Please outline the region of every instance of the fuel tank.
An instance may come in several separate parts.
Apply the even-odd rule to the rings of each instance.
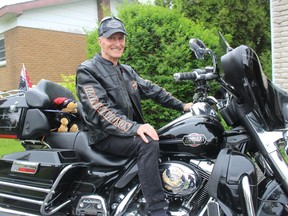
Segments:
[[[186,113],[158,130],[159,137],[160,141],[160,147],[162,151],[186,152],[200,156],[206,157],[207,156],[212,157],[216,157],[221,148],[223,144],[223,135],[224,129],[222,125],[218,116],[210,115],[194,115],[190,112]]]

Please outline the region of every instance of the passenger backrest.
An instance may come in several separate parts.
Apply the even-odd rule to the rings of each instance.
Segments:
[[[57,117],[60,112],[54,111],[52,107],[54,99],[58,97],[64,97],[75,100],[75,98],[71,91],[60,85],[51,81],[42,79],[37,85],[26,92],[25,96],[28,107],[29,107],[25,117],[24,125],[21,138],[23,139],[36,138],[48,135],[52,129],[53,130],[59,127],[59,120]]]
[[[25,95],[28,106],[35,108],[41,108],[46,109],[50,108],[52,103],[55,98],[59,97],[63,97],[70,98],[74,100],[75,100],[75,98],[71,91],[70,91],[64,87],[56,83],[46,80],[43,79],[33,88],[28,91],[27,91]]]

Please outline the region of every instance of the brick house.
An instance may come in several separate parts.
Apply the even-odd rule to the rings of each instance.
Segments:
[[[288,91],[288,33],[288,0],[270,0],[271,14],[271,26],[272,32],[271,30],[272,46],[272,68],[273,82],[277,84],[287,91]]]
[[[112,13],[116,11],[117,0],[36,0],[4,6],[0,8],[0,72],[1,76],[0,83],[0,91],[3,91],[18,88],[19,80],[23,62],[33,84],[35,84],[42,79],[47,79],[56,82],[62,81],[61,74],[69,75],[75,74],[76,68],[80,63],[86,59],[86,33],[96,28],[99,20],[103,17],[103,11],[101,5],[103,4],[110,9]]]

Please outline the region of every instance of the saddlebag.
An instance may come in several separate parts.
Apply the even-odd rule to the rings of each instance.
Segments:
[[[0,209],[11,209],[18,212],[31,212],[31,210],[36,210],[31,213],[46,215],[56,212],[61,208],[72,202],[67,197],[72,183],[78,169],[80,167],[86,166],[87,165],[79,162],[79,158],[75,151],[58,149],[50,149],[48,150],[33,150],[5,155],[0,159]]]

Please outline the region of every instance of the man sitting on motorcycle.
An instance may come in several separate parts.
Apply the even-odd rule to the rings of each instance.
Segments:
[[[90,144],[98,150],[121,156],[126,156],[137,157],[137,163],[139,171],[139,179],[142,187],[142,191],[148,205],[148,208],[153,216],[164,216],[168,215],[165,210],[167,207],[159,173],[158,165],[159,155],[159,138],[156,130],[149,124],[145,124],[143,119],[140,99],[145,98],[150,98],[167,107],[182,111],[188,111],[192,103],[185,104],[172,96],[162,88],[149,81],[142,79],[129,65],[121,64],[118,61],[122,55],[125,47],[126,31],[123,22],[119,19],[115,17],[106,17],[101,22],[98,31],[99,35],[98,42],[101,48],[101,53],[96,55],[91,59],[84,62],[78,67],[76,79],[77,89],[77,94],[83,106],[83,110],[87,118]]]

